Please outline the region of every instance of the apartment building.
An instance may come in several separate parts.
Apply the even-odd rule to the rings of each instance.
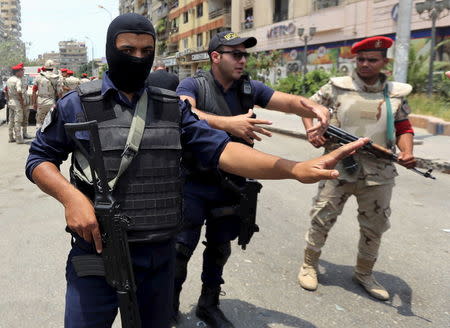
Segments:
[[[152,0],[119,0],[119,13],[121,14],[133,12],[136,13],[143,15],[149,18],[151,10],[152,2]]]
[[[255,36],[258,40],[258,44],[250,51],[267,51],[278,49],[282,51],[282,59],[277,68],[267,74],[270,80],[283,76],[290,72],[301,71],[304,61],[305,40],[308,43],[306,61],[308,69],[322,68],[327,69],[334,65],[344,72],[350,72],[353,67],[353,57],[350,52],[351,45],[364,38],[377,35],[383,35],[395,38],[398,14],[398,0],[232,0],[232,29],[242,36]],[[420,54],[428,54],[430,50],[431,21],[425,19],[425,14],[419,15],[413,7],[411,30],[411,46]],[[437,20],[437,41],[450,38],[450,15]],[[436,59],[445,60],[450,60],[450,44],[441,48]],[[413,0],[414,4],[421,1]],[[315,33],[310,37],[310,31]]]
[[[19,0],[0,0],[0,38],[18,40],[21,36],[21,6]]]
[[[88,63],[87,56],[87,50],[85,42],[80,42],[71,40],[69,41],[59,41],[59,49],[60,67],[67,68],[74,71],[78,71],[81,65]]]
[[[49,52],[38,55],[38,59],[43,65],[48,60],[52,60],[57,64],[55,65],[59,66],[60,60],[60,53],[58,52],[52,51],[50,52]]]
[[[178,0],[178,6],[172,8],[168,15],[169,22],[171,23],[170,28],[171,33],[168,42],[168,54],[175,54],[180,79],[195,74],[196,70],[209,63],[209,58],[207,50],[210,39],[218,32],[231,29],[231,0]]]

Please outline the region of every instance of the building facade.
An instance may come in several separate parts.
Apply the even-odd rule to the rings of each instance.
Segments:
[[[59,55],[60,67],[67,68],[74,71],[78,71],[81,65],[88,63],[87,56],[87,50],[85,42],[80,42],[71,40],[69,41],[59,41]]]
[[[14,40],[18,40],[21,36],[21,6],[19,0],[0,0],[0,18],[1,24],[0,29],[3,28],[3,37]]]
[[[255,36],[258,40],[258,44],[250,51],[268,51],[277,49],[282,51],[282,59],[274,70],[266,72],[267,78],[272,81],[289,73],[301,71],[305,62],[305,41],[307,42],[306,61],[308,70],[321,68],[328,69],[333,66],[347,73],[351,72],[354,66],[353,57],[350,52],[351,45],[364,38],[377,35],[383,35],[395,38],[397,26],[398,8],[398,0],[232,0],[232,29],[242,36]],[[424,19],[424,15],[419,15],[413,7],[411,26],[411,45],[418,54],[428,54],[430,50],[431,21]],[[450,38],[450,15],[437,20],[437,42]],[[437,55],[437,60],[450,60],[450,44],[441,48]],[[313,36],[309,37],[310,31],[315,32]],[[390,53],[392,57],[392,48]]]
[[[180,79],[185,77],[194,75],[197,70],[209,64],[209,57],[207,51],[210,39],[218,32],[231,29],[231,1],[227,0],[182,0],[178,2],[178,6],[172,8],[168,14],[168,18],[171,23],[170,28],[172,32],[169,38],[169,54],[175,53],[176,62],[179,68],[179,75]]]
[[[58,52],[52,51],[50,52],[44,53],[40,55],[38,55],[38,59],[40,63],[45,64],[46,61],[49,60],[53,60],[59,68],[60,60],[60,53]]]

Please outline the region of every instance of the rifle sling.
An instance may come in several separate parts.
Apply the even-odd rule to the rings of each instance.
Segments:
[[[124,150],[121,156],[121,160],[117,175],[113,179],[108,182],[109,187],[113,190],[119,178],[126,170],[138,152],[145,128],[148,104],[148,95],[145,89],[137,104],[128,135]],[[80,151],[76,150],[74,153],[75,158],[83,173],[78,172],[74,168],[74,174],[79,178],[91,184],[93,179],[91,173],[89,163],[85,156]],[[84,173],[85,177],[81,177]]]

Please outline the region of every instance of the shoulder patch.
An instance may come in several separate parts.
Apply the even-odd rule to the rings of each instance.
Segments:
[[[47,114],[44,120],[43,124],[41,128],[41,132],[44,133],[46,128],[52,125],[52,123],[56,121],[57,115],[57,110],[55,110],[55,107],[52,107]]]

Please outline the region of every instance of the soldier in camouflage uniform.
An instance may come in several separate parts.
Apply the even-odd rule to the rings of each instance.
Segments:
[[[64,94],[68,92],[70,90],[66,83],[66,79],[68,78],[68,69],[66,68],[61,68],[60,71],[60,75],[59,77],[57,91],[58,89],[58,97],[61,98],[62,98]]]
[[[34,109],[38,110],[37,111],[36,116],[36,129],[40,129],[43,123],[45,117],[50,109],[55,106],[56,101],[58,97],[57,91],[58,87],[59,75],[53,73],[54,68],[55,64],[52,60],[47,60],[40,74],[34,82],[32,100]]]
[[[74,90],[80,85],[80,81],[77,77],[73,76],[74,72],[72,70],[68,70],[67,73],[68,73],[68,77],[66,79],[66,83],[69,90],[69,91]]]
[[[80,80],[80,84],[81,84],[85,83],[90,82],[90,78],[89,80],[87,73],[82,73],[82,78]]]
[[[20,144],[24,142],[22,133],[21,128],[23,124],[24,116],[26,86],[25,84],[25,89],[22,83],[22,79],[24,75],[24,71],[23,64],[18,64],[12,68],[13,75],[8,79],[6,83],[8,98],[9,118],[9,122],[8,126],[9,130],[9,142],[15,142]]]
[[[354,274],[354,280],[361,285],[372,296],[380,300],[389,300],[389,293],[373,277],[372,270],[377,258],[382,234],[389,229],[390,203],[394,180],[398,173],[392,162],[377,158],[372,155],[359,151],[351,157],[340,162],[337,167],[340,173],[338,180],[320,182],[317,196],[313,200],[313,206],[311,212],[311,226],[306,236],[305,257],[298,276],[300,285],[307,290],[315,290],[318,285],[317,274],[319,257],[329,232],[341,213],[348,198],[352,195],[356,197],[358,204],[358,219],[360,230],[357,261]],[[352,48],[352,52],[356,54],[357,68],[352,76],[331,78],[330,82],[321,88],[311,99],[328,107],[334,111],[330,123],[339,127],[354,135],[369,137],[376,143],[392,149],[397,145],[400,150],[399,163],[408,168],[415,167],[415,160],[413,156],[413,130],[408,119],[409,109],[405,99],[412,89],[410,85],[396,82],[388,82],[386,76],[379,71],[390,61],[386,58],[387,49],[391,46],[393,41],[385,37],[372,37],[356,43]],[[327,142],[324,138],[308,134],[308,140],[316,147],[324,145],[327,152],[337,146]],[[312,119],[302,118],[306,129],[312,127]]]

